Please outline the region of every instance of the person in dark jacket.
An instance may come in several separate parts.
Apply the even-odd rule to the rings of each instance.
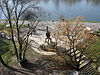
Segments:
[[[47,33],[46,31],[46,36],[45,43],[46,41],[49,45],[51,43],[50,32],[48,29],[48,25],[46,29]]]

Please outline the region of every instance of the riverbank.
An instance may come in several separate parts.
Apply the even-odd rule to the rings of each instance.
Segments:
[[[55,28],[53,26],[59,23],[59,22],[63,22],[61,21],[57,21],[51,20],[53,21],[40,21],[39,24],[38,29],[45,29],[45,26],[49,26],[51,28]],[[100,23],[98,22],[90,22],[86,21],[88,22],[82,22],[82,25],[83,23],[86,27],[95,28],[95,30],[96,30],[100,29]],[[19,21],[19,25],[23,23],[23,25],[31,24],[29,23],[33,21],[26,21],[28,20],[24,21],[24,24],[23,21]],[[1,25],[5,22],[3,21],[1,21],[0,24]],[[8,25],[7,23],[6,27],[10,27],[9,23]],[[14,24],[14,21],[11,22]],[[74,22],[73,20],[72,22]]]

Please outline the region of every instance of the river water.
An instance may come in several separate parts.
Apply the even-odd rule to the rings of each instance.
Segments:
[[[100,0],[39,0],[41,1],[37,4],[45,11],[46,11],[46,13],[50,16],[45,18],[43,16],[42,20],[58,20],[62,17],[66,18],[70,18],[69,17],[73,19],[77,17],[78,16],[83,16],[84,17],[86,21],[95,21],[100,22]],[[4,15],[0,18],[5,19]]]
[[[57,20],[62,17],[68,18],[66,17],[74,18],[78,16],[84,16],[84,17],[86,21],[96,21],[100,22],[100,0],[40,0],[40,4],[39,4],[41,8],[42,8],[51,16],[47,19],[50,20]]]

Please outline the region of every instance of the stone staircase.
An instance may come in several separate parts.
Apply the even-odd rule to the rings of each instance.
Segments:
[[[67,55],[70,55],[72,58],[76,56],[76,60],[79,61],[80,59],[80,64],[79,62],[80,66],[81,67],[79,67],[82,73],[85,73],[85,75],[91,75],[95,74],[96,71],[95,70],[92,66],[91,64],[91,60],[89,59],[84,55],[81,56],[81,60],[80,58],[81,52],[76,50],[76,51],[71,50],[67,50]]]

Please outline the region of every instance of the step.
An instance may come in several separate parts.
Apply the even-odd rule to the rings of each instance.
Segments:
[[[80,65],[88,61],[89,60],[85,58],[85,59],[80,61]]]
[[[86,56],[82,56],[81,60],[83,60],[87,59]]]
[[[83,55],[81,56],[81,60],[85,59],[87,57]],[[79,59],[80,57],[80,55],[76,56],[76,59]]]
[[[89,65],[89,61],[85,61],[84,64],[81,64],[80,67],[81,68],[87,65],[88,63]]]
[[[88,59],[84,56],[82,56],[80,60],[80,61]],[[79,58],[77,58],[77,61],[79,61]]]
[[[85,62],[87,61],[83,60],[82,61],[81,60],[79,64],[82,65],[83,63],[87,63]]]
[[[92,68],[87,66],[83,69],[86,71],[92,70]]]
[[[91,74],[95,73],[94,70],[95,69],[92,69],[88,70],[88,73],[92,73]]]
[[[67,52],[68,53],[73,52],[73,48],[72,50],[68,49],[70,50],[66,50]]]
[[[84,68],[87,68],[85,67],[90,65],[90,63],[87,63],[86,65],[80,68],[80,70],[84,70]]]
[[[88,74],[92,74],[95,73],[93,69],[91,68],[86,68],[83,70],[81,71],[84,72]]]
[[[78,59],[80,57],[81,53],[80,53],[76,55],[76,59]]]
[[[71,56],[74,56],[74,54],[77,55],[81,52],[79,51],[74,52],[76,53],[72,52],[71,51]]]

